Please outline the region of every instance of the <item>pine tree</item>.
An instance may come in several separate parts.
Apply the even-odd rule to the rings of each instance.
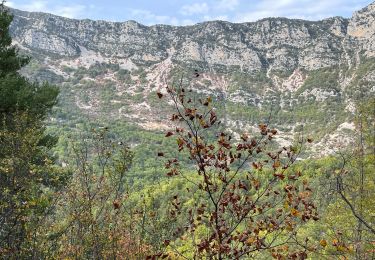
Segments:
[[[58,88],[45,83],[41,84],[31,82],[19,73],[19,70],[29,62],[29,58],[19,54],[18,50],[12,43],[9,28],[13,18],[3,1],[0,5],[0,255],[6,258],[40,258],[42,253],[36,250],[38,240],[36,236],[38,226],[48,214],[52,198],[52,193],[63,184],[66,176],[54,163],[50,150],[56,143],[56,138],[46,134],[44,120],[57,100]]]
[[[0,77],[4,77],[6,74],[13,73],[19,70],[23,66],[28,63],[29,59],[26,57],[22,57],[18,56],[18,52],[16,47],[11,46],[12,40],[9,31],[9,27],[12,21],[12,16],[5,10],[4,1],[0,6],[0,65]]]
[[[29,57],[19,55],[18,50],[15,46],[12,46],[12,41],[9,30],[9,27],[13,18],[2,2],[0,6],[0,86],[0,112],[2,115],[12,113],[16,111],[27,111],[35,117],[41,119],[45,117],[50,108],[55,104],[58,93],[58,89],[56,87],[45,84],[40,85],[29,81],[24,77],[19,74],[19,70],[29,62]]]

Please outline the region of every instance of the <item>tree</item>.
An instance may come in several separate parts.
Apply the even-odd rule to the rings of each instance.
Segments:
[[[50,206],[53,192],[62,187],[67,178],[67,174],[54,165],[54,159],[51,155],[50,150],[56,142],[56,138],[45,134],[45,125],[43,121],[57,100],[58,88],[47,84],[32,83],[19,74],[19,69],[28,64],[29,58],[19,55],[17,48],[11,45],[11,38],[9,32],[9,27],[12,20],[12,16],[2,2],[0,6],[0,125],[0,254],[5,257],[16,258],[39,257],[34,249],[35,243],[36,228],[50,212]]]
[[[375,185],[374,178],[375,167],[374,163],[375,155],[374,149],[375,145],[375,126],[374,122],[375,112],[375,100],[373,96],[367,99],[363,98],[363,92],[361,98],[357,103],[356,114],[355,118],[356,134],[358,140],[350,151],[350,155],[341,154],[342,162],[341,168],[336,170],[335,177],[337,192],[345,207],[349,211],[349,215],[357,221],[356,225],[353,229],[351,234],[347,242],[354,245],[356,255],[356,259],[362,259],[374,256],[372,241],[375,236],[375,226],[371,220],[371,214],[374,210],[373,204],[374,190]]]
[[[20,75],[19,71],[23,66],[27,65],[30,59],[25,56],[19,55],[17,47],[12,45],[12,41],[9,30],[13,17],[6,8],[3,1],[0,5],[0,79],[1,77],[0,86],[0,112],[4,118],[5,114],[10,121],[12,117],[10,115],[15,112],[26,111],[36,119],[41,120],[45,118],[52,107],[56,104],[57,98],[59,92],[57,87],[46,84],[33,83],[24,77]]]
[[[306,230],[312,240],[320,241],[321,246],[312,257],[330,259],[339,257],[353,259],[373,259],[375,255],[375,246],[373,242],[375,237],[373,214],[375,207],[373,202],[375,187],[374,177],[375,169],[374,161],[375,157],[374,148],[375,127],[374,122],[375,97],[363,95],[360,91],[360,99],[356,101],[356,109],[354,121],[353,143],[336,154],[319,160],[316,159],[304,162],[305,166],[301,165],[303,171],[309,174],[315,188],[315,200],[320,210],[321,221],[309,226]]]
[[[295,259],[306,259],[308,250],[314,250],[308,243],[308,239],[301,241],[297,234],[298,226],[310,220],[318,220],[316,209],[310,198],[311,191],[306,180],[300,180],[301,172],[289,168],[296,160],[303,144],[312,140],[300,140],[296,146],[284,147],[275,151],[267,152],[278,131],[265,124],[259,124],[260,136],[256,138],[244,133],[239,140],[235,140],[231,134],[220,130],[220,122],[212,104],[212,98],[200,99],[193,97],[192,92],[181,84],[176,87],[167,87],[166,91],[173,102],[175,111],[170,120],[177,125],[175,130],[167,132],[166,137],[176,136],[178,151],[188,158],[196,173],[191,175],[183,171],[178,157],[168,159],[165,165],[170,177],[178,176],[193,184],[194,188],[189,190],[190,198],[194,198],[194,206],[181,200],[178,193],[171,200],[170,219],[182,218],[187,220],[185,224],[178,226],[174,238],[165,241],[168,250],[179,256],[195,259],[234,259],[256,256],[266,250],[275,258],[289,257]],[[158,92],[161,99],[165,94]],[[158,156],[166,156],[161,151]]]
[[[5,2],[4,0],[0,5],[0,77],[2,78],[8,74],[13,74],[17,72],[20,68],[28,63],[29,58],[19,56],[17,48],[15,46],[11,46],[12,40],[9,31],[9,27],[11,23],[13,18],[6,9],[5,5],[4,7]]]
[[[73,153],[71,157],[71,163],[68,167],[72,169],[73,175],[71,181],[58,200],[56,213],[54,217],[50,218],[43,233],[50,233],[52,238],[47,243],[52,258],[97,259],[115,259],[127,256],[142,258],[149,248],[139,244],[137,235],[131,231],[133,224],[125,206],[129,191],[126,186],[126,175],[131,165],[133,154],[127,146],[111,137],[107,128],[99,130],[95,130],[90,134],[83,133],[77,142],[73,143]]]

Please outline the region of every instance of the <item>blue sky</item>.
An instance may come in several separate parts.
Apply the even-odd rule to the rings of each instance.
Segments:
[[[353,11],[358,10],[370,4],[374,0],[164,0],[160,1],[152,0],[107,0],[103,1],[95,0],[66,0],[62,1],[52,0],[8,0],[6,4],[9,6],[26,11],[39,11],[52,13],[66,17],[79,19],[86,18],[97,20],[119,21],[134,20],[147,25],[160,24],[185,25],[211,20],[224,20],[234,22],[244,22],[255,21],[267,17],[279,17],[298,18],[310,20],[318,20],[329,17],[336,16],[350,17]]]

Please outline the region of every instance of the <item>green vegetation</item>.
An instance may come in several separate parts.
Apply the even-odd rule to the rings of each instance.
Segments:
[[[202,78],[194,69],[175,67],[169,79],[173,86],[166,89],[168,94],[145,91],[148,82],[145,68],[130,71],[120,68],[117,64],[97,63],[88,68],[62,68],[71,78],[64,80],[37,61],[22,56],[11,44],[9,32],[12,16],[0,4],[0,257],[7,259],[185,259],[374,259],[374,169],[375,152],[374,97],[364,93],[371,80],[365,78],[375,70],[374,60],[363,60],[356,71],[356,76],[346,92],[341,89],[338,81],[340,70],[349,77],[354,73],[346,68],[325,68],[310,72],[303,86],[295,93],[281,93],[263,71],[251,74],[232,71],[227,95],[242,91],[240,95],[248,94],[243,104],[226,98],[223,90],[204,95],[200,92],[214,86],[214,81]],[[357,143],[331,156],[315,159],[306,152],[312,145],[347,121],[355,123],[355,130],[348,130]],[[113,112],[120,110],[126,115],[132,112],[132,106],[147,100],[152,113],[177,126],[165,132],[144,129]],[[273,126],[288,132],[294,125],[295,142],[280,149],[275,141],[279,133]],[[337,95],[327,96],[318,102],[313,95],[303,97],[303,93],[313,89],[332,91]],[[62,82],[58,87],[45,83],[34,82],[22,76],[21,72],[31,72],[54,83]],[[349,113],[343,100],[344,95],[352,95],[356,113]],[[241,133],[245,123],[259,126],[259,133]],[[238,138],[226,128],[229,120],[237,125],[231,128],[242,134]],[[117,93],[137,83],[136,91]],[[319,34],[311,23],[308,28],[315,34]],[[279,76],[288,76],[291,72],[278,72]]]
[[[338,92],[340,91],[340,86],[338,80],[339,71],[337,68],[333,67],[329,67],[329,68],[320,69],[310,72],[308,77],[302,87],[298,90],[297,94],[299,94],[303,92],[308,89],[318,88],[321,89],[330,91],[331,90]]]
[[[0,121],[0,196],[1,200],[0,207],[0,253],[4,258],[23,259],[38,257],[38,251],[35,247],[35,242],[34,238],[37,234],[37,228],[43,224],[44,218],[50,214],[51,206],[54,199],[54,194],[59,191],[66,185],[69,175],[54,163],[55,159],[51,155],[51,149],[56,143],[56,137],[46,134],[44,121],[49,111],[56,102],[58,88],[45,84],[32,83],[18,73],[17,71],[27,63],[29,59],[18,55],[17,49],[11,46],[11,41],[8,28],[13,18],[4,9],[3,3],[0,7],[0,29],[1,33],[0,44]]]

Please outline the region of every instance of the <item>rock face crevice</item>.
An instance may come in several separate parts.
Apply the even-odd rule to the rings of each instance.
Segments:
[[[75,57],[80,55],[80,46],[108,57],[124,58],[129,59],[136,64],[154,64],[159,63],[169,58],[173,61],[187,63],[197,63],[216,68],[229,67],[239,67],[244,71],[257,71],[271,67],[276,70],[285,71],[292,71],[297,68],[302,68],[310,70],[336,65],[349,59],[354,59],[355,54],[346,51],[355,48],[366,56],[375,57],[375,2],[365,8],[355,13],[351,19],[336,17],[314,22],[281,18],[267,18],[256,22],[236,24],[222,21],[205,22],[191,26],[178,27],[165,25],[145,26],[133,21],[119,23],[100,21],[70,19],[42,13],[32,13],[16,10],[12,10],[15,16],[11,29],[15,41],[24,47],[34,51],[66,57]]]

